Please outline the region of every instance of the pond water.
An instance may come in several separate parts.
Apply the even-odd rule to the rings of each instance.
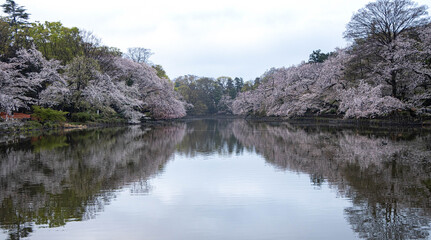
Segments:
[[[236,239],[429,239],[431,226],[431,134],[413,129],[371,129],[292,125],[288,123],[260,123],[237,120],[199,120],[169,123],[150,127],[139,126],[98,129],[14,139],[2,135],[0,145],[0,239],[129,239]]]

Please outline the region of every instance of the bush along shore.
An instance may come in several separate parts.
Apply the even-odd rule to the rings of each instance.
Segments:
[[[35,134],[39,134],[42,132],[65,131],[97,128],[110,127],[123,127],[132,125],[157,126],[165,125],[177,120],[179,119],[155,119],[147,118],[138,123],[132,123],[128,121],[120,116],[110,115],[112,116],[105,116],[97,114],[85,113],[70,113],[37,106],[32,106],[33,113],[26,114],[18,113],[11,115],[5,113],[1,113],[0,122],[0,135],[11,135],[24,133]],[[233,116],[229,116],[230,118],[235,117]]]
[[[84,129],[93,127],[112,126],[116,126],[128,124],[128,122],[121,118],[108,118],[88,113],[80,113],[70,114],[67,112],[59,111],[49,108],[45,108],[37,106],[32,106],[33,112],[32,114],[23,114],[21,113],[10,115],[3,112],[1,115],[0,124],[0,132],[6,133],[21,132],[62,129]],[[69,120],[66,117],[70,115]]]

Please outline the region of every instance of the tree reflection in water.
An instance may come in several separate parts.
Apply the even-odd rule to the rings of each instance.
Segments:
[[[158,173],[173,154],[176,144],[181,141],[185,133],[185,124],[174,124],[166,127],[157,127],[151,130],[139,127],[123,128],[112,128],[70,133],[65,135],[40,136],[23,142],[0,146],[0,226],[7,231],[10,239],[18,239],[29,236],[34,224],[50,227],[64,226],[68,221],[79,221],[94,218],[115,195],[114,190],[123,186],[127,183],[133,182],[132,192],[137,193],[147,192],[147,179]]]
[[[286,123],[272,125],[259,123],[247,123],[236,121],[232,127],[235,136],[246,146],[255,148],[257,152],[265,156],[266,160],[278,168],[307,173],[311,176],[311,181],[318,184],[326,180],[329,185],[337,189],[339,193],[351,199],[354,206],[345,210],[346,217],[350,223],[353,230],[357,232],[361,238],[372,239],[421,239],[429,237],[431,209],[431,134],[416,134],[410,130],[398,131],[377,130],[372,131],[365,129],[342,130],[330,129],[324,130],[313,127],[296,127]]]
[[[429,237],[431,213],[431,135],[411,130],[351,129],[310,126],[297,126],[286,123],[258,123],[241,120],[205,120],[170,124],[149,129],[142,127],[100,129],[73,133],[38,137],[17,143],[11,141],[7,144],[0,145],[0,224],[9,234],[9,239],[18,239],[30,235],[35,224],[50,227],[62,226],[69,222],[94,218],[116,195],[115,190],[131,183],[132,194],[147,194],[151,187],[146,180],[163,171],[166,163],[175,153],[187,156],[204,155],[216,153],[220,156],[240,155],[245,151],[262,155],[268,163],[278,169],[309,174],[311,182],[316,186],[326,183],[342,196],[351,199],[353,205],[345,210],[346,219],[362,239],[421,239]]]

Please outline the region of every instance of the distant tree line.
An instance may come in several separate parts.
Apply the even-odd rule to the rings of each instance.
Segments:
[[[237,77],[233,79],[230,77],[223,76],[216,79],[205,77],[199,77],[191,75],[186,75],[174,79],[175,90],[180,93],[185,101],[191,104],[190,108],[188,110],[188,115],[202,115],[225,114],[232,114],[232,110],[231,107],[233,99],[244,89],[244,82],[242,78]]]

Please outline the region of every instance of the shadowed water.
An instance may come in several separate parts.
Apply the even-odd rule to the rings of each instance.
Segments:
[[[299,126],[286,123],[258,123],[241,120],[197,120],[150,127],[109,128],[16,139],[1,135],[0,151],[0,239],[261,239],[429,239],[431,225],[431,134],[419,130],[405,129],[397,130],[352,128],[348,129],[314,126]]]

